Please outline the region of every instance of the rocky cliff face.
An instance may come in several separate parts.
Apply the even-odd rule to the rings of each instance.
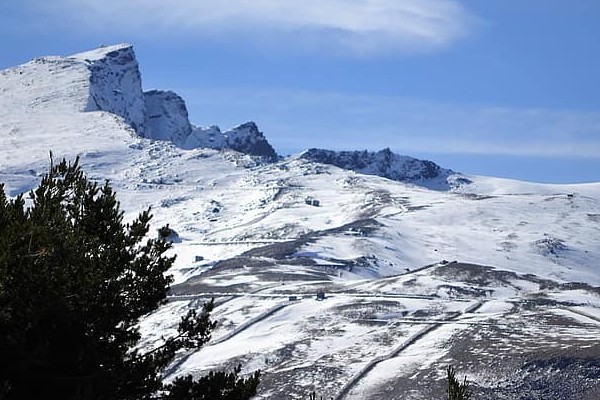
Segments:
[[[189,122],[187,109],[184,100],[174,92],[168,91],[151,90],[144,93],[148,123],[148,128],[145,136],[157,140],[168,140],[173,142],[176,146],[185,148],[185,142],[192,132],[192,127]]]
[[[88,103],[85,111],[106,111],[122,117],[140,136],[147,136],[147,115],[138,63],[131,45],[125,44],[120,44],[74,55],[68,58],[85,63],[90,72],[89,81],[89,94]]]
[[[377,152],[359,151],[333,151],[313,148],[306,151],[300,155],[301,158],[315,162],[334,165],[338,167],[370,175],[375,175],[402,182],[414,184],[437,190],[448,190],[459,180],[451,179],[456,174],[451,170],[442,168],[433,162],[395,154],[388,148]]]
[[[132,46],[128,44],[119,44],[73,55],[69,57],[49,57],[38,59],[35,63],[48,65],[49,74],[55,74],[62,70],[62,74],[78,70],[77,74],[73,74],[74,85],[78,90],[55,90],[54,93],[61,97],[60,93],[78,93],[79,99],[85,105],[76,107],[82,111],[104,111],[117,115],[139,135],[149,139],[170,141],[179,147],[187,149],[202,147],[217,149],[230,149],[260,157],[265,161],[275,161],[278,156],[263,134],[253,122],[245,123],[225,132],[214,126],[207,128],[194,127],[189,121],[187,108],[183,99],[172,91],[152,90],[143,92],[139,66]],[[43,78],[51,82],[52,76]]]

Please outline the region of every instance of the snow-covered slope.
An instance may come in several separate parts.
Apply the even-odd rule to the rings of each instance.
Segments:
[[[0,72],[0,182],[11,197],[33,188],[47,168],[50,149],[56,158],[81,156],[83,166],[92,180],[111,179],[127,218],[152,205],[155,228],[168,223],[178,236],[172,250],[177,257],[170,303],[141,322],[146,347],[151,347],[174,330],[181,314],[209,296],[218,298],[213,317],[220,323],[209,346],[196,353],[184,354],[170,370],[168,380],[180,373],[198,373],[243,361],[246,372],[259,367],[265,372],[259,398],[275,399],[304,398],[315,388],[324,396],[352,399],[410,398],[442,398],[444,367],[451,362],[467,374],[483,398],[492,398],[490,390],[501,390],[504,398],[570,398],[593,399],[600,389],[598,369],[584,360],[600,360],[597,335],[600,324],[600,183],[581,185],[545,185],[487,177],[458,175],[430,163],[398,156],[388,151],[336,153],[312,150],[299,156],[279,159],[255,124],[248,123],[223,133],[216,127],[198,128],[189,124],[184,102],[173,92],[141,92],[135,59],[130,59],[131,46],[121,45],[68,57],[47,57]],[[556,376],[571,383],[555,389]],[[325,301],[314,300],[318,291],[325,291]],[[254,154],[275,162],[257,162]],[[541,388],[554,388],[556,392],[540,393]],[[509,391],[518,384],[521,392]]]

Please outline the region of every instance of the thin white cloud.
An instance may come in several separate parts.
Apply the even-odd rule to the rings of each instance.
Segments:
[[[453,0],[223,0],[219,1],[197,0],[56,0],[42,6],[53,11],[55,16],[68,17],[85,25],[89,29],[113,29],[124,33],[149,35],[169,32],[177,34],[220,35],[243,34],[245,38],[258,37],[262,40],[292,40],[298,45],[337,48],[359,54],[385,52],[422,52],[447,47],[468,33],[475,19],[459,1]]]

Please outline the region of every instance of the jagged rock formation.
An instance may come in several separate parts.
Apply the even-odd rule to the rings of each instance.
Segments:
[[[131,45],[120,44],[74,55],[68,58],[84,62],[90,71],[89,80],[89,97],[85,111],[106,111],[122,117],[137,133],[144,137],[147,132],[147,116],[138,63]]]
[[[188,149],[199,147],[206,147],[220,150],[229,149],[260,157],[265,161],[275,161],[278,156],[263,134],[253,122],[245,123],[223,133],[218,127],[202,128],[193,126],[189,121],[187,108],[183,99],[172,91],[152,90],[144,92],[138,63],[132,46],[127,43],[104,47],[66,57],[52,56],[38,58],[26,64],[2,72],[3,80],[6,76],[6,90],[19,90],[23,93],[29,93],[26,106],[33,110],[47,109],[62,110],[68,113],[101,111],[110,113],[119,117],[141,137],[157,140],[169,141],[178,147]]]
[[[227,138],[228,147],[234,150],[265,158],[272,161],[276,160],[277,156],[276,152],[267,140],[262,132],[260,132],[257,126],[254,122],[247,122],[236,127],[226,132],[225,135]]]
[[[375,175],[402,182],[415,184],[437,190],[448,190],[454,185],[455,179],[450,179],[455,173],[451,170],[442,168],[433,162],[395,154],[388,148],[376,152],[362,151],[335,151],[312,148],[302,153],[299,157],[311,161],[331,165],[365,174]]]
[[[182,147],[186,148],[205,147],[217,149],[230,149],[251,155],[260,157],[268,161],[277,161],[278,155],[254,122],[247,122],[222,133],[218,126],[212,126],[207,128],[199,127],[195,127],[192,133],[187,139]]]

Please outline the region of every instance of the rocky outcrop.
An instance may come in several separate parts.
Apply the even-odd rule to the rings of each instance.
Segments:
[[[183,146],[185,148],[203,147],[217,149],[231,149],[243,153],[262,158],[265,161],[277,161],[278,155],[254,122],[247,122],[224,132],[221,131],[218,126],[212,126],[207,128],[199,127],[195,127]]]
[[[273,161],[277,160],[277,154],[254,122],[247,122],[236,127],[226,132],[225,135],[227,138],[228,147],[234,150],[256,156],[258,156],[266,160]]]
[[[174,92],[170,91],[151,90],[144,93],[148,123],[148,128],[145,136],[152,139],[159,140],[167,140],[172,141],[177,147],[185,147],[185,143],[192,132],[192,127],[189,122],[187,109],[184,100]]]
[[[362,151],[335,151],[312,148],[302,153],[300,158],[319,163],[331,165],[369,175],[375,175],[402,182],[414,184],[436,190],[451,190],[453,180],[448,179],[455,174],[452,170],[442,168],[433,162],[395,154],[388,148],[376,152]]]
[[[132,46],[128,44],[120,44],[73,55],[63,60],[85,65],[89,71],[89,94],[87,104],[84,111],[106,111],[119,116],[141,136],[150,139],[171,141],[178,147],[189,149],[200,147],[219,149],[230,149],[261,158],[265,161],[275,161],[278,155],[254,122],[245,123],[225,132],[221,131],[216,125],[207,128],[195,127],[189,123],[188,113],[184,100],[173,91],[151,90],[143,93],[138,63]]]

